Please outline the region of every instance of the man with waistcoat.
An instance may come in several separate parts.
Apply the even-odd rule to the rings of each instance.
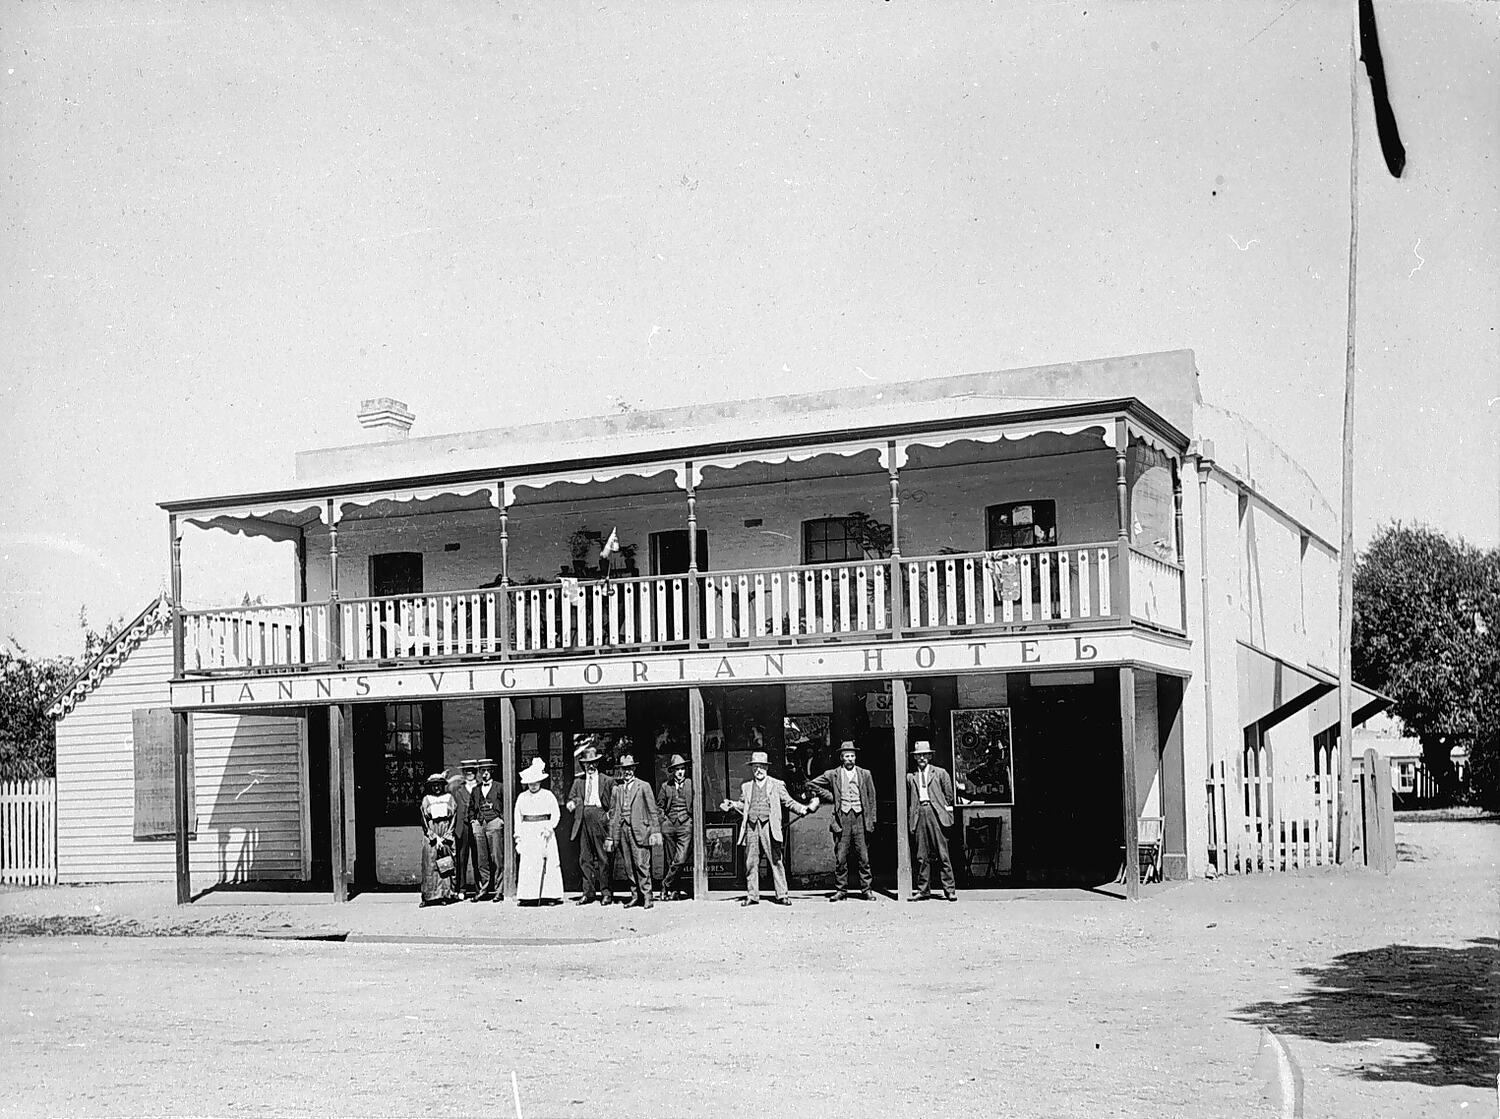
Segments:
[[[477,761],[469,759],[460,762],[461,772],[449,776],[449,790],[455,805],[454,820],[456,875],[456,887],[460,894],[471,898],[477,893],[480,882],[474,833],[469,820],[470,805],[477,782]],[[472,878],[472,889],[469,884]]]
[[[604,906],[612,903],[612,863],[605,846],[614,788],[613,779],[599,770],[600,755],[593,746],[588,746],[576,759],[583,767],[584,773],[574,779],[565,805],[572,816],[571,838],[577,843],[583,891],[575,904],[584,905],[598,898]]]
[[[685,894],[676,886],[691,853],[694,788],[686,780],[686,759],[675,753],[670,759],[667,780],[663,782],[658,793],[657,802],[662,824],[665,863],[662,886],[662,900],[681,899]]]
[[[637,906],[648,909],[653,907],[651,872],[651,847],[662,847],[662,835],[656,799],[649,785],[635,775],[635,763],[632,753],[623,753],[617,761],[621,776],[614,790],[605,845],[606,851],[618,851],[632,893],[626,907]]]
[[[951,826],[954,794],[951,778],[945,770],[930,764],[932,749],[928,741],[917,741],[913,748],[917,769],[907,775],[909,828],[916,842],[916,891],[911,901],[930,900],[932,864],[937,862],[944,899],[956,902],[955,880],[945,831]]]
[[[852,856],[858,881],[858,896],[864,900],[873,900],[868,839],[876,824],[876,794],[871,772],[857,765],[857,751],[853,740],[841,743],[841,765],[827,771],[810,781],[807,787],[812,796],[811,808],[816,809],[821,798],[829,801],[832,807],[830,827],[835,847],[835,891],[830,900],[835,902],[845,900],[849,892],[849,865]]]
[[[805,816],[810,810],[791,797],[782,781],[768,776],[769,755],[764,751],[753,751],[751,757],[752,779],[742,783],[740,799],[736,800],[724,799],[720,805],[721,811],[738,810],[742,817],[738,840],[745,848],[747,895],[741,904],[746,906],[759,904],[759,867],[762,856],[770,863],[774,892],[774,904],[790,905],[783,856],[783,831],[781,817],[784,808]]]
[[[468,821],[473,834],[479,872],[478,890],[473,899],[477,902],[487,898],[495,902],[502,901],[504,885],[503,842],[503,794],[498,782],[494,781],[494,763],[487,758],[478,764],[478,782],[470,797]]]

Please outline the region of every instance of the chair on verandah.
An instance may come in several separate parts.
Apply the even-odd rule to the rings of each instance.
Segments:
[[[1139,880],[1143,883],[1162,881],[1162,852],[1164,837],[1164,817],[1139,817],[1137,835]],[[1116,881],[1123,882],[1126,876],[1125,847],[1121,846],[1121,869]]]
[[[967,820],[964,829],[965,869],[970,882],[992,880],[998,876],[1002,846],[1003,817],[997,816]],[[976,868],[982,865],[984,869],[982,873]]]

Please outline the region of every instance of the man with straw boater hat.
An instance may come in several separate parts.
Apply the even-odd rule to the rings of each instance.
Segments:
[[[691,852],[694,789],[686,780],[687,761],[679,754],[672,754],[668,767],[668,778],[662,784],[658,792],[657,802],[662,822],[665,863],[662,887],[662,900],[681,899],[684,895],[676,887]]]
[[[911,901],[928,900],[931,896],[932,862],[937,861],[945,901],[956,901],[955,879],[945,830],[952,825],[954,793],[951,776],[941,768],[930,764],[933,751],[929,741],[915,742],[913,751],[917,769],[907,775],[909,828],[916,842],[916,891]]]
[[[598,898],[604,906],[612,903],[612,863],[605,846],[614,789],[613,779],[599,770],[600,755],[594,745],[590,744],[580,751],[575,760],[583,766],[583,773],[574,779],[565,805],[572,816],[571,837],[577,844],[583,891],[575,904],[584,905]]]
[[[619,853],[631,892],[627,906],[653,907],[651,876],[651,847],[662,847],[662,835],[656,799],[649,785],[635,775],[635,759],[630,752],[620,754],[617,765],[622,775],[613,793],[605,850]]]
[[[495,765],[489,758],[478,761],[478,782],[471,796],[469,810],[469,822],[473,831],[480,878],[474,901],[489,899],[495,902],[503,901],[504,892],[504,830],[503,793],[498,782],[494,781]]]
[[[769,757],[766,751],[752,751],[750,762],[752,778],[742,784],[739,800],[724,799],[720,805],[721,811],[738,810],[742,818],[737,841],[745,847],[747,895],[741,904],[746,906],[759,904],[759,865],[763,855],[770,864],[776,905],[790,905],[783,859],[783,832],[781,819],[783,808],[805,816],[810,810],[791,797],[782,781],[768,776]]]
[[[466,759],[460,762],[461,774],[450,775],[449,786],[455,801],[456,867],[456,884],[461,895],[472,898],[477,894],[481,881],[478,864],[475,834],[470,817],[472,799],[478,783],[477,776],[478,760]]]
[[[864,900],[873,900],[871,873],[867,838],[876,826],[876,796],[873,777],[870,771],[857,765],[857,751],[854,741],[846,740],[840,746],[841,765],[828,770],[808,783],[808,789],[812,794],[811,809],[817,809],[820,797],[828,800],[832,807],[830,827],[835,847],[835,891],[829,901],[845,901],[849,891],[849,864],[852,855],[858,879],[858,896]]]

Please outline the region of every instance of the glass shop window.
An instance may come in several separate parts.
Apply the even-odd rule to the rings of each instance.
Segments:
[[[829,563],[864,559],[864,551],[860,542],[851,535],[849,519],[844,517],[830,517],[803,522],[803,564]]]
[[[391,704],[385,706],[385,826],[400,826],[413,823],[414,809],[426,793],[427,761],[425,750],[422,706],[417,704]]]
[[[1034,500],[989,506],[986,511],[987,550],[999,550],[1043,547],[1057,544],[1056,506],[1054,500]]]

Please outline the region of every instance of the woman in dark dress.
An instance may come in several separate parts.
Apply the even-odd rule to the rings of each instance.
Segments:
[[[446,774],[436,772],[428,778],[429,792],[423,798],[420,806],[424,837],[422,854],[421,905],[444,904],[457,900],[458,896],[455,869],[455,800],[447,790]]]

